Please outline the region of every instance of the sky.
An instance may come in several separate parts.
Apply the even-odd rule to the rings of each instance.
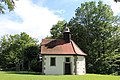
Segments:
[[[21,32],[25,32],[31,36],[31,37],[36,38],[40,41],[41,41],[41,39],[45,38],[45,37],[50,35],[50,30],[54,24],[55,24],[60,20],[66,20],[68,22],[74,15],[74,13],[77,7],[79,7],[81,3],[83,3],[87,1],[94,1],[98,2],[99,0],[16,0],[15,3],[15,7],[14,11],[8,12],[5,13],[7,14],[0,14],[0,37],[1,37],[6,34],[12,34],[12,35],[16,34],[20,34]],[[120,2],[116,3],[112,0],[100,0],[107,4],[110,5],[114,13],[114,15],[120,15]]]

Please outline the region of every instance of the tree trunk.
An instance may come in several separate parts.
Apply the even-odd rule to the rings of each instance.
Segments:
[[[23,72],[24,68],[24,61],[22,61],[21,65],[21,69]]]
[[[16,71],[20,71],[20,63],[17,63],[16,66]]]
[[[28,71],[31,71],[31,63],[32,62],[28,61]]]

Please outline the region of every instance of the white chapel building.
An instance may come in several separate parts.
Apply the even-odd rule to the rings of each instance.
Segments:
[[[42,39],[41,48],[42,64],[42,73],[46,75],[65,75],[63,74],[70,75],[82,75],[86,74],[86,70],[85,57],[86,55],[71,39],[70,31],[68,27],[66,27],[63,33],[63,39]]]

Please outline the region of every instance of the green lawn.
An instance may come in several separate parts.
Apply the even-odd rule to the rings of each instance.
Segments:
[[[80,76],[78,75],[41,75],[34,73],[25,73],[19,72],[21,73],[17,72],[6,72],[0,71],[0,80],[120,80],[120,76],[105,75],[103,75],[89,74]]]

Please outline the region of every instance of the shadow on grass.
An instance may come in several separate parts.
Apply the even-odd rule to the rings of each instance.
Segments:
[[[11,74],[19,74],[23,75],[21,74],[26,75],[42,75],[42,73],[40,72],[35,72],[23,71],[5,71],[6,73]]]

